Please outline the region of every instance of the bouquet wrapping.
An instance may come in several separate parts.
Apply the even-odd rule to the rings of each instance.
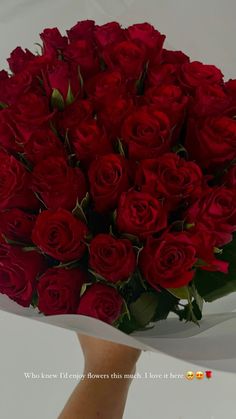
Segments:
[[[36,55],[17,46],[8,59],[10,72],[0,71],[0,169],[1,173],[0,196],[0,305],[1,309],[49,323],[146,349],[158,349],[192,361],[219,360],[223,350],[215,348],[215,342],[206,332],[221,322],[233,322],[234,296],[236,273],[234,232],[236,228],[236,89],[235,80],[224,81],[222,72],[215,66],[192,60],[183,52],[169,50],[164,47],[165,36],[148,23],[134,24],[124,29],[117,21],[98,26],[93,20],[79,21],[64,37],[57,28],[43,30],[41,34],[42,46]],[[226,307],[222,313],[204,314],[204,304],[220,299]],[[230,345],[224,353],[224,358],[234,358],[234,350]],[[205,341],[208,345],[205,354],[201,349]],[[186,338],[189,343],[184,351]],[[232,332],[229,326],[228,339]]]

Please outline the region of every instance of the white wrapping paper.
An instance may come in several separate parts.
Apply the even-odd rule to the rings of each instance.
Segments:
[[[57,26],[63,31],[74,25],[78,20],[89,19],[94,19],[100,24],[113,20],[117,20],[126,26],[137,22],[148,21],[155,25],[161,32],[167,35],[166,48],[181,49],[195,59],[220,66],[226,77],[236,77],[236,65],[235,46],[233,41],[234,19],[236,12],[236,2],[229,0],[225,3],[220,0],[210,0],[196,2],[192,0],[112,0],[43,0],[39,2],[32,0],[12,0],[11,2],[2,0],[0,7],[0,39],[7,40],[1,50],[0,65],[6,67],[5,59],[16,45],[20,45],[33,49],[33,43],[38,41],[38,34],[43,28]],[[32,308],[24,308],[18,305],[6,296],[0,294],[0,309],[13,314],[78,332],[110,340],[145,350],[160,351],[177,358],[210,368],[236,373],[236,294],[234,293],[218,301],[204,306],[203,318],[200,322],[200,327],[192,323],[180,322],[175,316],[155,324],[154,328],[144,332],[137,332],[128,335],[102,322],[85,316],[71,315],[44,316]]]

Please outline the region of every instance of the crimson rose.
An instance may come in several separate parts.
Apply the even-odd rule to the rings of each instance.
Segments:
[[[32,185],[30,173],[26,171],[26,170],[22,164],[12,156],[0,151],[0,176],[1,180],[0,185],[0,209],[8,209],[12,208],[29,209],[34,210],[39,208],[39,202],[31,190],[31,185]]]
[[[60,208],[56,210],[47,210],[43,211],[38,215],[35,226],[33,230],[32,237],[33,242],[45,253],[62,262],[66,262],[78,259],[81,259],[86,249],[85,239],[88,232],[87,226],[80,220],[64,209]]]
[[[41,162],[41,161],[46,159],[50,156],[66,158],[66,152],[64,147],[62,143],[56,135],[48,128],[42,128],[35,131],[34,130],[29,139],[24,145],[24,152],[27,160],[34,165]]]
[[[79,123],[77,127],[71,129],[69,133],[69,138],[74,151],[78,160],[87,165],[98,156],[100,156],[112,152],[112,146],[103,127],[99,126],[99,124],[94,120],[90,120]]]
[[[151,286],[159,291],[159,286],[166,288],[177,288],[187,285],[192,279],[194,275],[193,265],[195,264],[197,260],[195,247],[190,238],[185,232],[166,233],[158,239],[148,238],[146,245],[140,254],[139,263],[141,271],[144,277]]]
[[[88,173],[91,194],[95,205],[95,211],[100,212],[100,213],[115,209],[118,203],[121,193],[128,190],[130,185],[130,171],[126,159],[122,156],[115,154],[108,154],[98,158],[91,163]]]
[[[149,193],[145,192],[138,192],[134,190],[131,190],[126,193],[122,193],[118,206],[116,223],[117,227],[120,232],[134,235],[140,238],[145,238],[151,234],[156,233],[164,229],[167,225],[167,214],[166,209],[159,200],[154,197]]]
[[[78,268],[70,269],[56,268],[49,269],[41,276],[37,285],[38,299],[39,297],[38,306],[39,310],[46,315],[69,314],[75,314],[79,303],[81,287],[86,281],[86,275]]]
[[[37,276],[44,271],[46,265],[45,264],[44,257],[39,253],[35,251],[26,252],[19,247],[13,247],[6,244],[0,244],[0,292],[7,295],[10,298],[22,306],[27,307],[30,305],[35,288]]]
[[[200,223],[204,225],[207,230],[209,230],[214,237],[214,242],[215,246],[221,246],[232,240],[232,233],[236,228],[236,196],[234,191],[223,186],[212,188],[206,191],[199,200],[196,201],[193,206],[188,209],[186,213],[186,221],[189,223]]]
[[[103,52],[103,58],[109,69],[120,69],[124,75],[128,79],[138,79],[141,75],[144,68],[145,61],[146,51],[145,47],[136,43],[131,41],[125,40],[117,44],[113,44],[105,48]]]
[[[0,212],[0,229],[1,233],[8,239],[25,243],[31,243],[31,236],[35,221],[36,216],[25,212],[16,208],[11,209]]]
[[[165,152],[170,150],[171,140],[170,121],[166,114],[158,110],[153,104],[149,106],[145,106],[131,112],[131,114],[126,117],[123,124],[121,133],[123,141],[128,150],[129,159],[140,160],[147,158],[156,157]]]
[[[108,46],[112,44],[121,42],[121,41],[125,40],[124,31],[120,26],[121,25],[117,22],[109,22],[105,24],[100,26],[96,24],[95,31],[95,38],[98,45],[101,49],[103,49]]]
[[[209,170],[210,171],[214,171],[225,168],[232,160],[236,158],[236,120],[230,118],[226,116],[219,116],[217,117],[211,117],[201,120],[203,121],[191,119],[189,120],[188,129],[185,146],[189,154],[190,160],[196,160],[200,166]]]
[[[88,288],[82,296],[77,310],[77,314],[93,317],[110,324],[113,324],[120,316],[122,311],[123,303],[123,299],[115,288],[104,284],[99,283],[95,283]]]
[[[151,193],[158,198],[164,198],[166,204],[170,209],[175,210],[180,202],[192,202],[198,198],[201,195],[203,183],[203,175],[201,169],[195,162],[182,160],[176,153],[167,153],[157,159],[149,159],[141,161],[136,174],[136,184],[141,187],[142,191]]]
[[[110,282],[115,283],[127,280],[134,271],[136,264],[136,255],[133,249],[132,245],[130,241],[126,239],[117,239],[108,234],[99,234],[90,242],[89,259],[89,263],[92,269],[97,273]]]
[[[82,172],[78,167],[74,168],[70,167],[63,157],[50,157],[38,163],[33,170],[33,190],[39,194],[47,207],[51,209],[64,208],[68,210],[74,210],[77,201],[81,202],[86,195],[87,189],[85,178]]]
[[[193,93],[195,89],[199,86],[208,85],[219,84],[223,84],[223,75],[221,71],[213,65],[204,64],[198,61],[193,61],[189,63],[184,63],[181,68],[181,71],[179,79],[181,84],[188,92]]]

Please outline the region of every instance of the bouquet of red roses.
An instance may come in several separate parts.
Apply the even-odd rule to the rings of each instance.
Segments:
[[[236,80],[224,81],[221,71],[214,66],[192,61],[182,51],[171,51],[163,48],[165,37],[148,23],[136,24],[124,29],[116,21],[100,26],[89,20],[79,22],[62,36],[57,28],[45,29],[40,36],[44,44],[36,55],[19,47],[14,50],[8,60],[11,73],[0,71],[0,292],[24,307],[33,306],[45,315],[80,314],[100,319],[128,333],[145,328],[173,313],[181,319],[197,322],[201,319],[203,301],[212,301],[236,290],[236,241],[233,237],[236,226]]]

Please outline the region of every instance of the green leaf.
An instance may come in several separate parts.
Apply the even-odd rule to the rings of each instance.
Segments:
[[[177,154],[180,153],[186,153],[187,155],[187,151],[185,147],[181,144],[178,144],[174,146],[172,150],[174,152]]]
[[[71,87],[70,82],[69,84],[66,100],[66,104],[69,105],[73,103],[74,101],[74,97]]]
[[[84,294],[87,288],[91,285],[92,285],[92,282],[88,283],[83,283],[83,284],[80,291],[80,297]]]
[[[122,233],[121,236],[121,238],[125,238],[131,241],[131,242],[135,247],[142,248],[141,243],[138,237],[134,235],[126,233]]]
[[[51,104],[53,108],[56,108],[60,110],[63,110],[65,106],[64,103],[64,99],[62,95],[61,94],[58,89],[53,89],[53,91],[51,97]]]
[[[91,269],[88,269],[88,273],[89,272],[95,277],[96,281],[107,282],[105,278],[103,276],[96,272]]]
[[[117,138],[117,150],[118,152],[121,156],[125,157],[125,153],[122,142],[120,138]]]
[[[25,252],[37,251],[38,253],[42,253],[41,252],[36,246],[26,246],[21,249]]]
[[[80,261],[76,260],[75,260],[68,262],[64,263],[60,263],[57,265],[53,267],[56,269],[61,269],[59,268],[70,269],[75,268],[79,266],[80,266]]]
[[[225,274],[221,272],[214,272],[197,269],[195,275],[194,279],[194,283],[198,292],[203,299],[208,302],[212,302],[213,301],[229,294],[236,291],[236,236],[235,234],[233,240],[223,248],[222,254],[217,254],[217,259],[229,262],[229,273]]]
[[[89,202],[89,194],[87,193],[86,195],[81,202],[82,203],[77,202],[79,201],[77,200],[75,208],[72,211],[73,215],[81,219],[81,220],[87,224],[87,218],[85,214],[85,210],[87,209]]]
[[[0,102],[0,109],[4,109],[8,107],[8,105],[2,102]]]
[[[38,296],[37,292],[33,292],[35,293],[33,294],[32,299],[30,305],[35,308],[38,306]]]
[[[188,287],[186,286],[178,288],[168,288],[167,291],[168,291],[177,298],[179,299],[188,300],[189,292]]]
[[[195,302],[199,308],[200,311],[202,311],[203,305],[203,299],[198,292],[194,282],[193,280],[189,286],[189,289],[191,294],[195,301]]]
[[[143,327],[145,326],[151,321],[155,314],[158,304],[159,300],[158,295],[152,292],[148,292],[141,294],[141,295],[135,302],[131,303],[129,308],[131,314],[138,324]]]
[[[78,66],[78,76],[80,81],[81,89],[83,89],[84,81],[83,83],[83,78],[81,73],[80,66]]]

